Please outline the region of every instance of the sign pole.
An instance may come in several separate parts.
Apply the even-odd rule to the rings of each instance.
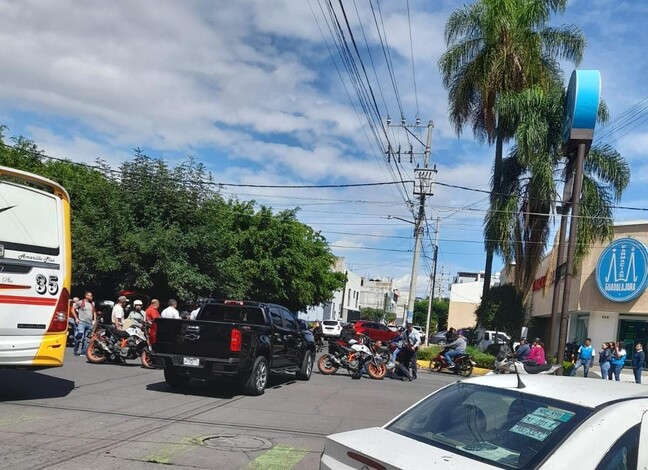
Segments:
[[[587,144],[582,142],[578,144],[572,195],[572,211],[571,215],[569,239],[567,249],[567,257],[565,269],[565,275],[562,308],[560,319],[560,330],[558,342],[557,362],[561,370],[562,367],[567,334],[571,288],[573,273],[573,268],[576,248],[580,202],[581,194],[584,160],[587,149]]]

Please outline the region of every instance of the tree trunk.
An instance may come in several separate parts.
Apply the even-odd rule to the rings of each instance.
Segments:
[[[501,188],[501,178],[503,154],[503,130],[500,126],[498,117],[498,123],[496,141],[496,149],[494,166],[493,171],[493,181],[491,197],[491,210],[498,207],[499,203]],[[486,257],[483,292],[482,293],[482,299],[487,294],[490,288],[492,273],[492,269],[494,245],[494,240],[496,240],[496,234],[488,233],[485,243],[486,251]]]

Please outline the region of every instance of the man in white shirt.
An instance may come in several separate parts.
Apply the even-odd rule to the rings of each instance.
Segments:
[[[121,330],[124,318],[124,308],[128,300],[125,296],[121,295],[123,296],[119,296],[112,310],[112,314],[111,319],[113,324],[117,330]]]
[[[168,307],[164,309],[161,313],[161,317],[164,318],[177,319],[181,319],[179,312],[177,309],[177,301],[174,299],[169,299],[168,303]]]

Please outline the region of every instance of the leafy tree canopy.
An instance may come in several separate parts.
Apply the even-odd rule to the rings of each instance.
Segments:
[[[59,183],[68,190],[71,198],[73,249],[73,291],[80,294],[85,289],[93,290],[98,298],[112,298],[120,289],[133,289],[164,300],[173,297],[186,302],[202,297],[249,299],[279,303],[296,312],[329,301],[333,292],[344,286],[344,274],[332,272],[334,258],[325,239],[310,227],[298,221],[296,209],[276,213],[269,207],[257,207],[255,203],[224,199],[215,189],[211,176],[202,164],[191,158],[173,167],[161,160],[150,158],[137,148],[133,159],[112,170],[101,160],[93,167],[45,158],[34,143],[21,137],[11,139],[10,145],[4,142],[5,127],[0,126],[0,164],[42,175]]]
[[[476,311],[477,321],[485,329],[501,331],[505,332],[514,337],[519,334],[524,321],[524,316],[523,297],[515,287],[511,284],[507,284],[491,288],[483,299]]]

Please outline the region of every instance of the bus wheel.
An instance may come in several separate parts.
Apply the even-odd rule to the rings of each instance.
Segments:
[[[107,361],[108,357],[104,355],[100,347],[96,343],[96,341],[92,341],[88,346],[86,353],[86,356],[89,362],[96,364],[101,364]]]

